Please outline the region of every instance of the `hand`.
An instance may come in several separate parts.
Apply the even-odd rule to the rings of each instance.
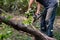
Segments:
[[[35,15],[41,14],[40,13],[40,12],[36,12]]]

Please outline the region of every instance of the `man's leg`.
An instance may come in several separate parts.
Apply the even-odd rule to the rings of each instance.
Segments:
[[[45,20],[46,16],[47,9],[45,9],[43,13],[40,13],[44,15],[41,16],[40,25],[41,23],[40,27],[41,25],[41,30],[42,32],[46,32],[46,28],[47,29]]]
[[[46,21],[48,29],[47,27],[47,35],[51,37],[53,36],[53,25],[56,13],[57,4],[54,5],[54,6],[47,9]]]

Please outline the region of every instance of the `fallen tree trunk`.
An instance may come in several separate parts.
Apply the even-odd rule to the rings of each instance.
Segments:
[[[11,20],[5,21],[6,17],[4,16],[0,16],[0,20],[2,20],[2,22],[8,25],[9,25],[15,29],[19,31],[27,32],[28,33],[34,36],[35,36],[36,40],[56,40],[52,38],[51,38],[46,35],[42,33],[38,30],[35,30],[26,26],[22,25],[24,24],[14,23],[16,22]]]

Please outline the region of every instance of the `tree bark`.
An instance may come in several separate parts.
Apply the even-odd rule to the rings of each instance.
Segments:
[[[46,35],[42,33],[38,30],[35,30],[26,26],[25,26],[22,24],[17,23],[17,25],[14,21],[10,20],[6,21],[8,22],[4,21],[6,18],[5,16],[0,16],[0,20],[2,20],[2,22],[8,25],[9,25],[18,31],[21,31],[26,32],[34,36],[35,36],[36,39],[34,40],[56,40],[52,38],[51,38]]]

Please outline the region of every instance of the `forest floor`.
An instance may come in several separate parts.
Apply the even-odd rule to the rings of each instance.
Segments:
[[[23,32],[21,33],[21,32],[18,32],[16,30],[13,30],[13,35],[11,37],[9,37],[9,39],[12,39],[13,36],[13,40],[17,39],[16,40],[19,40],[19,39],[23,40],[28,38],[30,39],[30,37],[29,34],[26,33],[24,32],[24,33]],[[54,22],[54,33],[55,35],[54,36],[57,40],[60,40],[59,36],[60,37],[60,16],[57,16]],[[21,23],[25,19],[26,20],[26,18],[24,16],[15,16],[11,19],[16,22],[15,23]],[[4,24],[2,24],[3,27],[5,27],[3,26]],[[7,28],[8,31],[8,28]],[[22,38],[25,37],[25,38]],[[23,35],[23,34],[25,34]],[[24,35],[26,35],[24,36]],[[6,26],[6,25],[5,26]],[[8,27],[8,26],[7,26]],[[1,29],[1,28],[0,28]],[[5,28],[6,29],[6,28]],[[3,30],[3,29],[2,30]],[[23,34],[22,33],[23,33]],[[27,35],[26,34],[27,34]],[[21,36],[22,36],[22,37]],[[29,36],[29,37],[28,36]],[[21,38],[20,38],[21,37]],[[8,40],[8,39],[7,40]]]
[[[54,25],[55,30],[59,31],[60,29],[60,16],[57,16],[55,20]]]

